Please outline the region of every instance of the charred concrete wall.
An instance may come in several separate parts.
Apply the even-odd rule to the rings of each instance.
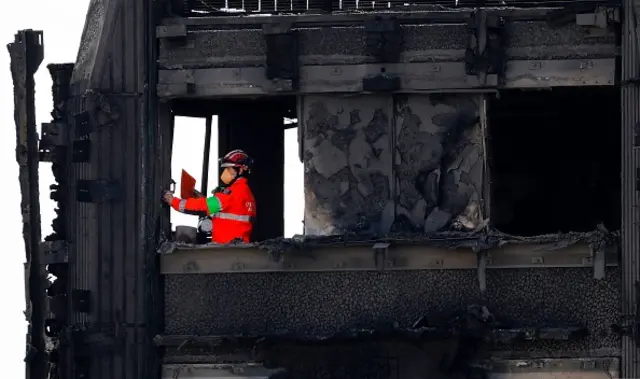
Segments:
[[[161,38],[159,49],[159,67],[173,69],[187,67],[235,67],[263,65],[266,47],[260,22],[256,21],[256,25],[243,26],[232,32],[228,30],[200,30],[196,33],[188,33],[187,44],[179,45]],[[593,37],[588,31],[573,24],[554,27],[543,21],[511,21],[507,15],[508,21],[505,26],[506,59],[532,59],[603,58],[616,56],[615,36]],[[364,27],[349,26],[325,28],[298,28],[300,61],[302,65],[356,64],[372,62],[366,50],[366,32]],[[402,59],[406,62],[426,62],[463,61],[467,42],[467,27],[463,21],[458,24],[402,25]]]
[[[470,303],[485,304],[506,326],[560,326],[573,325],[586,327],[590,334],[585,340],[527,343],[508,348],[515,357],[531,353],[541,356],[575,356],[615,355],[620,347],[620,337],[611,331],[611,326],[620,322],[620,272],[618,268],[607,268],[605,280],[594,280],[590,268],[527,269],[499,269],[487,271],[487,290],[483,293],[478,290],[476,270],[440,270],[384,272],[357,272],[170,275],[165,278],[165,335],[194,335],[295,333],[304,336],[330,334],[350,328],[371,327],[389,322],[398,322],[400,327],[407,327],[424,315],[433,323]]]
[[[305,234],[324,235],[354,232],[385,233],[390,231],[425,232],[438,231],[451,227],[473,230],[481,224],[484,162],[483,129],[480,121],[481,95],[446,95],[363,96],[355,97],[305,96],[302,102],[303,133],[302,137],[305,172]]]
[[[157,195],[170,184],[162,181],[164,172],[154,169],[165,165],[154,153],[164,146],[158,137],[164,125],[156,128],[158,113],[155,93],[154,56],[155,33],[152,2],[148,0],[117,1],[113,0],[91,0],[70,85],[71,90],[69,135],[73,143],[85,143],[85,157],[74,162],[69,171],[69,194],[68,223],[70,272],[69,284],[74,294],[74,304],[78,303],[75,292],[80,291],[85,307],[71,311],[69,330],[73,330],[74,338],[69,344],[73,355],[69,361],[71,369],[66,377],[89,377],[98,379],[154,377],[159,375],[159,364],[149,336],[156,335],[159,322],[155,306],[160,306],[158,279],[155,263],[155,246],[162,233],[161,207]]]

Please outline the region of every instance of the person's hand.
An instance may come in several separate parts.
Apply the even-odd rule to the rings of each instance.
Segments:
[[[171,205],[172,202],[174,197],[173,194],[173,192],[169,191],[165,191],[163,195],[163,201],[170,205]]]

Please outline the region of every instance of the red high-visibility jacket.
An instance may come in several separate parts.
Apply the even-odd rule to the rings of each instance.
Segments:
[[[211,215],[213,220],[212,235],[212,242],[223,244],[228,243],[238,238],[247,243],[250,242],[250,238],[254,221],[256,216],[256,208],[255,199],[250,189],[246,178],[239,178],[230,186],[225,188],[221,191],[208,198],[196,198],[182,199],[174,197],[171,206],[176,210],[182,213],[204,215]]]

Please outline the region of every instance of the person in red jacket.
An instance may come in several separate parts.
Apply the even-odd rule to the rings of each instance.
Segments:
[[[220,159],[220,166],[223,170],[220,177],[221,185],[213,192],[211,198],[200,197],[185,199],[176,198],[170,190],[164,193],[163,200],[178,212],[189,214],[212,217],[212,242],[224,244],[239,240],[246,243],[250,242],[250,238],[256,215],[256,208],[255,199],[249,187],[247,179],[251,172],[253,161],[243,150],[233,150]]]

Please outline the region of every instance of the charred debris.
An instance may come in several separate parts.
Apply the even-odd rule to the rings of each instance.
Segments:
[[[223,363],[231,361],[255,362],[269,369],[278,369],[270,377],[296,377],[310,373],[314,368],[328,365],[334,368],[343,367],[348,377],[370,377],[360,370],[370,371],[369,375],[377,370],[367,366],[382,364],[386,357],[396,357],[407,370],[414,371],[422,377],[441,377],[484,378],[492,369],[490,350],[498,348],[504,349],[522,343],[543,343],[547,341],[574,341],[583,339],[589,334],[586,326],[570,326],[522,327],[500,322],[485,306],[471,305],[465,309],[435,321],[427,317],[421,317],[408,327],[400,327],[396,324],[388,325],[379,325],[372,329],[352,329],[329,335],[266,334],[257,336],[237,335],[203,336],[156,336],[153,343],[166,349],[165,363]]]
[[[75,290],[70,294],[69,288],[67,242],[69,238],[67,223],[69,179],[67,156],[71,151],[68,146],[65,126],[68,122],[68,100],[70,96],[69,83],[74,64],[52,64],[47,66],[53,80],[53,101],[52,122],[42,124],[42,133],[39,140],[36,129],[34,76],[44,56],[44,47],[41,31],[25,30],[17,33],[14,42],[8,45],[12,66],[12,73],[16,103],[17,148],[16,155],[20,168],[20,175],[25,245],[27,249],[27,261],[25,268],[27,307],[26,315],[29,325],[25,362],[27,362],[26,378],[65,377],[60,360],[60,342],[64,340],[65,326],[69,324],[67,302],[72,295],[78,302],[82,291]],[[38,167],[40,162],[51,162],[55,181],[50,187],[50,197],[56,202],[55,217],[52,224],[53,232],[41,240],[40,223]]]

